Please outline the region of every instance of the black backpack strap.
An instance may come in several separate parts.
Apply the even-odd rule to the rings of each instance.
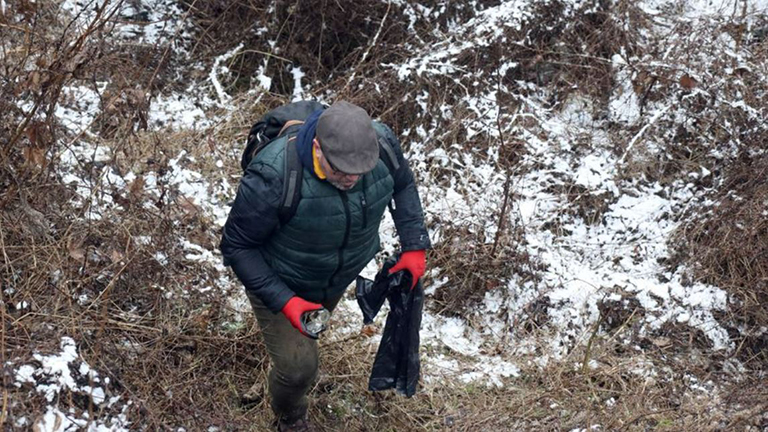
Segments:
[[[385,137],[379,137],[378,141],[380,149],[380,159],[382,159],[387,166],[391,174],[398,170],[400,166],[396,156],[395,151],[391,144],[387,141]]]
[[[280,135],[288,132],[295,124],[294,120],[303,121],[313,113],[318,110],[325,109],[324,105],[315,101],[299,101],[276,108],[266,113],[251,128],[246,143],[246,147],[241,157],[241,167],[245,173],[250,162],[258,152]]]
[[[400,168],[400,164],[397,158],[394,148],[386,138],[385,136],[379,136],[377,141],[378,141],[380,149],[380,159],[384,162],[388,169],[390,174],[394,178],[395,171],[396,171]],[[395,207],[394,196],[388,204],[390,212],[395,212]]]
[[[247,139],[246,147],[243,152],[241,158],[241,167],[244,173],[245,173],[250,162],[258,151],[264,147],[270,139],[262,133],[263,126],[263,122],[260,122],[255,125],[252,128]]]
[[[285,225],[292,218],[296,211],[301,197],[301,193],[303,166],[300,161],[296,144],[296,138],[295,136],[288,139],[285,145],[283,190],[279,212],[280,224]]]

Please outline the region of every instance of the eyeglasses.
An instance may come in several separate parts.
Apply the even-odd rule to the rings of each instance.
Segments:
[[[331,169],[333,175],[338,176],[350,177],[359,176],[356,174],[349,174],[337,169],[331,162],[329,158],[325,157],[325,154],[323,154],[323,157]],[[322,143],[321,145],[318,139],[318,143],[320,146],[322,152]]]

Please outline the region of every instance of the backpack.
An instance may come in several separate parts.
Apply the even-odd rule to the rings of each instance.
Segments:
[[[297,147],[294,142],[300,126],[311,114],[318,110],[328,108],[324,105],[315,101],[300,101],[288,104],[269,111],[251,127],[245,148],[241,157],[241,167],[244,173],[252,160],[258,153],[280,137],[290,133],[294,135],[285,142],[283,190],[279,207],[279,218],[281,225],[285,225],[296,212],[301,196],[301,190],[303,167],[299,158]],[[384,137],[379,136],[380,158],[385,164],[391,175],[400,167],[393,147]]]

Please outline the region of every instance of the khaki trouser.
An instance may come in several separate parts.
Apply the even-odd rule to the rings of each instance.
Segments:
[[[283,420],[291,421],[305,417],[308,407],[307,393],[317,376],[318,368],[318,352],[317,341],[303,335],[291,325],[290,321],[281,313],[274,314],[255,296],[247,294],[253,308],[262,333],[270,359],[271,365],[268,377],[268,388],[271,398],[271,406],[276,415]],[[325,308],[332,312],[344,294],[323,303]]]

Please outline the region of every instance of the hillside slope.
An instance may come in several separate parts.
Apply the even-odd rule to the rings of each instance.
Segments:
[[[269,406],[259,394],[245,405],[239,396],[266,377],[268,361],[241,285],[223,264],[216,246],[239,180],[239,159],[249,125],[267,110],[296,99],[352,100],[398,132],[418,181],[434,249],[428,255],[427,304],[422,326],[422,389],[413,399],[367,392],[367,381],[385,314],[366,331],[352,293],[344,299],[321,343],[323,376],[313,391],[312,416],[324,430],[762,430],[768,428],[767,377],[768,305],[767,67],[768,5],[765,1],[705,0],[584,1],[580,0],[302,2],[157,0],[36,2],[0,0],[2,52],[0,111],[0,182],[4,396],[0,422],[7,430],[263,430],[271,424]],[[382,222],[382,253],[362,274],[370,277],[399,244],[389,216]]]

